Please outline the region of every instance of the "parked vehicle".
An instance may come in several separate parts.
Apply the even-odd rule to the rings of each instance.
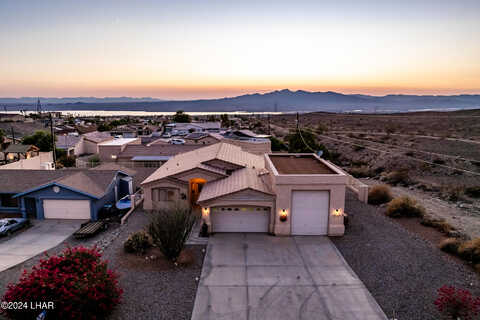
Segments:
[[[4,219],[0,219],[0,234],[1,236],[10,235],[14,232],[28,225],[29,223],[30,222],[26,219],[22,218],[8,218]]]
[[[163,133],[162,137],[167,138],[168,138],[172,137],[171,133],[167,132]]]
[[[184,139],[174,138],[175,139],[171,139],[169,142],[170,144],[181,145],[185,144],[185,140]]]

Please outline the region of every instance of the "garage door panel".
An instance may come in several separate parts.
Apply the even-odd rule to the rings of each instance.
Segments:
[[[326,235],[328,231],[329,195],[329,191],[292,191],[292,235]]]
[[[269,208],[257,207],[240,208],[230,207],[224,207],[220,208],[212,208],[211,213],[211,220],[213,232],[268,232],[269,216],[270,211]]]
[[[90,211],[90,200],[55,200],[43,200],[44,214],[45,219],[90,219],[91,214]]]

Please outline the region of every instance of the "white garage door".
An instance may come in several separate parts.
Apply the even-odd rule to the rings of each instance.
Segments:
[[[43,200],[44,214],[45,219],[90,219],[90,200]]]
[[[213,232],[268,232],[269,216],[270,208],[264,207],[215,207],[211,209],[211,220]]]
[[[329,196],[329,191],[292,191],[292,235],[326,235],[328,231]]]

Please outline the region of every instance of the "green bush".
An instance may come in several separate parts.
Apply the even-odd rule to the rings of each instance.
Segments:
[[[178,257],[184,246],[186,240],[192,228],[195,221],[195,217],[192,213],[190,209],[177,204],[170,209],[164,209],[153,213],[152,219],[148,227],[148,231],[153,241],[167,258],[174,260]]]
[[[368,196],[368,203],[370,204],[377,205],[381,204],[386,203],[392,200],[392,197],[390,189],[387,185],[377,185],[370,188]]]
[[[394,218],[401,217],[421,217],[425,215],[425,209],[421,206],[413,199],[406,196],[393,199],[388,205],[386,215]]]
[[[144,254],[146,250],[152,246],[152,245],[151,241],[148,235],[145,231],[140,231],[134,233],[130,235],[126,241],[124,243],[124,250],[129,253],[137,253]]]

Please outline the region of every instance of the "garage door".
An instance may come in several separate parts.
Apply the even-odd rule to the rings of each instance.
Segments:
[[[329,191],[292,191],[292,235],[326,235],[328,231],[329,196]]]
[[[211,220],[213,232],[268,232],[269,216],[270,208],[266,207],[215,207],[211,209]]]
[[[90,200],[43,200],[44,214],[45,219],[90,219]]]

